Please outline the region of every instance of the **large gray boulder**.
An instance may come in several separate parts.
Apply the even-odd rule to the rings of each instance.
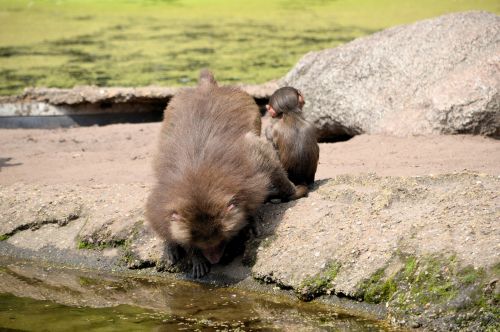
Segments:
[[[296,86],[305,94],[306,104],[304,111],[309,120],[313,121],[319,129],[322,138],[332,138],[339,135],[371,134],[380,133],[400,136],[411,135],[470,133],[493,136],[500,136],[500,17],[492,13],[474,11],[447,15],[385,30],[370,36],[364,37],[339,47],[306,54],[279,84]]]

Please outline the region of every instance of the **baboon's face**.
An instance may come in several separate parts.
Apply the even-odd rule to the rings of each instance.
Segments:
[[[298,106],[301,110],[305,104],[305,100],[301,92],[299,90],[298,93]]]
[[[245,226],[246,222],[245,214],[232,198],[219,200],[219,202],[213,201],[206,201],[201,204],[195,204],[194,200],[191,203],[177,209],[171,216],[171,230],[172,238],[177,242],[182,245],[199,249],[208,260],[213,264],[218,263],[224,252],[225,247],[228,241],[234,236]]]

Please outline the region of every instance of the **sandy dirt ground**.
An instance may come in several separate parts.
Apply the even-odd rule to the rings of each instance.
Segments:
[[[147,124],[123,124],[100,127],[87,127],[49,130],[39,129],[0,129],[0,184],[7,185],[17,183],[57,184],[68,183],[89,184],[149,183],[153,182],[151,166],[151,159],[155,152],[159,123]],[[316,179],[330,178],[342,174],[351,174],[374,173],[380,176],[405,176],[452,173],[465,170],[492,175],[500,175],[500,141],[487,138],[461,135],[457,136],[412,137],[400,138],[394,137],[361,135],[344,142],[332,143],[324,143],[320,145],[320,163]]]

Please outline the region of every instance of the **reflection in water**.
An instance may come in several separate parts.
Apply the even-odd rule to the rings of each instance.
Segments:
[[[294,302],[286,298],[252,293],[235,289],[223,288],[160,277],[138,277],[109,275],[100,273],[41,267],[17,263],[8,265],[0,269],[0,328],[34,331],[88,331],[140,330],[171,331],[198,330],[203,331],[231,330],[254,331],[386,331],[385,327],[375,322],[334,310],[320,304]]]

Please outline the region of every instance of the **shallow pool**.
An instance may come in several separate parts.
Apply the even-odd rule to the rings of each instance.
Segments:
[[[287,296],[250,292],[230,287],[218,287],[164,277],[128,276],[49,267],[40,267],[29,264],[14,263],[0,268],[0,329],[31,331],[211,331],[389,331],[388,327],[383,324],[317,303],[304,303]]]

